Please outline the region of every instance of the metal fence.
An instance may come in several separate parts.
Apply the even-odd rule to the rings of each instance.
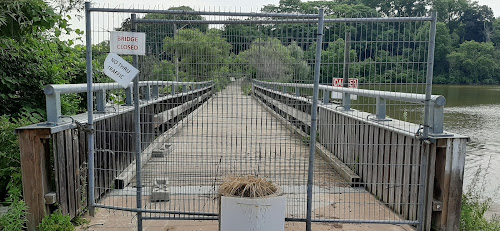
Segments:
[[[182,7],[169,9],[120,9],[88,4],[86,5],[88,89],[88,109],[89,134],[89,199],[91,208],[96,207],[137,212],[137,224],[140,230],[144,219],[218,220],[218,186],[229,176],[253,175],[266,178],[281,186],[287,198],[287,220],[305,222],[309,231],[312,222],[401,224],[423,226],[426,193],[428,148],[421,138],[427,139],[431,133],[443,133],[439,123],[444,104],[443,97],[431,95],[432,70],[436,17],[393,18],[325,16],[323,10],[316,14],[292,14],[198,11]],[[102,63],[109,50],[110,30],[145,32],[146,36],[146,56],[125,56],[141,73],[127,89],[118,89],[103,73]],[[133,113],[125,119],[93,126],[94,101],[100,113],[133,109]],[[359,88],[348,88],[351,77]],[[342,79],[341,86],[334,85],[334,78]],[[108,181],[98,182],[101,176],[107,176]],[[167,100],[168,95],[176,95],[175,100]]]

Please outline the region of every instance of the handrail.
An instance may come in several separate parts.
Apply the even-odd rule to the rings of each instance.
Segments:
[[[343,93],[343,98],[350,98],[350,95],[355,95],[369,97],[377,99],[376,106],[376,116],[374,120],[379,121],[386,121],[386,100],[392,100],[425,105],[425,94],[408,93],[374,90],[358,89],[339,87],[335,87],[327,85],[319,85],[319,89],[325,91],[324,97],[325,95],[324,103],[327,104],[328,100],[329,92],[334,92]],[[442,136],[447,136],[444,132],[444,107],[446,103],[446,98],[441,95],[432,95],[430,101],[431,108],[430,123],[432,124],[427,125],[431,130],[431,135],[435,137]],[[292,87],[296,88],[296,94],[298,94],[298,88],[306,88],[313,89],[313,84],[286,83],[272,82],[268,82],[257,80],[252,80],[255,85],[273,90],[276,90],[276,87]],[[350,110],[350,100],[344,100],[342,105],[345,110]]]
[[[47,123],[55,125],[60,121],[61,113],[61,100],[60,95],[64,94],[83,93],[87,92],[87,86],[86,82],[81,84],[50,84],[45,87],[44,92],[46,96]],[[195,82],[160,81],[139,81],[139,87],[145,88],[143,96],[144,101],[159,97],[159,90],[160,86],[167,86],[171,87],[171,94],[176,94],[176,86],[182,86],[184,94],[188,92],[188,86],[192,86],[194,90],[206,87],[213,85],[213,81]],[[125,89],[120,85],[116,83],[94,83],[92,89],[96,94],[96,106],[97,112],[104,113],[106,109],[106,91],[124,89],[126,96],[126,101],[125,105],[133,105],[133,94],[132,96],[133,83],[131,83]],[[151,87],[153,88],[151,93]]]

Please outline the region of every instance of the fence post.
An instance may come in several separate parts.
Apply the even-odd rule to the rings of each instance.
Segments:
[[[346,32],[345,35],[344,59],[343,78],[343,87],[348,89],[349,85],[349,75],[350,55],[350,46],[351,32]],[[351,110],[350,109],[351,99],[349,93],[343,93],[342,96],[342,104],[345,111]]]
[[[136,207],[138,210],[142,209],[142,199],[141,164],[141,154],[142,150],[141,145],[141,124],[139,98],[135,96],[134,101],[134,119],[135,123],[134,125],[135,147],[136,177],[137,184],[136,189]],[[139,74],[134,79],[134,95],[139,95]],[[137,32],[136,14],[131,14],[131,18],[132,32]],[[142,230],[142,212],[137,211],[137,224],[138,230]],[[133,54],[133,66],[138,69],[138,56]]]
[[[93,89],[92,62],[92,57],[91,22],[90,2],[85,2],[85,8],[86,30],[86,54],[87,86],[87,99],[88,129],[91,131],[93,130]],[[95,201],[94,187],[95,189],[94,174],[94,133],[92,132],[87,132],[88,148],[88,173],[89,191],[88,200],[89,214],[94,217],[95,213],[94,205]]]
[[[429,45],[427,65],[426,88],[426,92],[424,116],[423,139],[427,139],[429,134],[429,126],[431,125],[430,116],[430,103],[432,91],[433,68],[434,62],[435,43],[436,31],[437,16],[437,12],[432,12],[431,14],[432,18],[429,37]]]
[[[315,62],[314,85],[311,112],[311,127],[309,147],[308,173],[307,186],[307,203],[306,226],[306,231],[312,231],[312,197],[313,179],[314,169],[315,151],[317,122],[319,86],[319,80],[321,61],[322,45],[324,22],[324,9],[319,9],[319,17],[317,39]]]
[[[50,147],[49,143],[50,139],[50,129],[18,129],[17,132],[19,140],[23,193],[23,198],[28,208],[27,219],[27,229],[31,231],[36,229],[44,217],[49,211],[44,198],[47,193],[50,192],[49,184],[50,160]]]
[[[298,87],[295,87],[295,94],[296,96],[300,96],[299,89]]]

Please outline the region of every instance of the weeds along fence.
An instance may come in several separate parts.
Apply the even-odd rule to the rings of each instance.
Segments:
[[[142,220],[218,220],[218,187],[226,177],[248,175],[266,178],[280,186],[287,198],[287,221],[305,222],[309,231],[312,223],[370,223],[414,226],[421,230],[433,227],[455,229],[458,223],[466,137],[447,133],[443,129],[444,97],[432,95],[432,72],[436,16],[382,18],[377,16],[344,16],[322,11],[305,14],[226,12],[215,10],[197,11],[187,7],[126,9],[86,4],[88,83],[76,86],[50,86],[46,88],[48,124],[20,128],[25,196],[30,207],[30,227],[34,227],[46,211],[45,201],[57,202],[65,214],[75,215],[88,203],[91,214],[95,208],[120,210],[135,215],[138,229],[142,229]],[[110,49],[110,31],[142,32],[147,36],[145,56],[122,55],[141,71],[129,88],[121,89],[103,74],[103,62]],[[88,114],[61,118],[61,104],[66,105],[71,98],[63,94],[87,92]]]

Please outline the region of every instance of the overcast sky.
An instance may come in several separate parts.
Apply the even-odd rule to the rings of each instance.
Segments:
[[[128,0],[95,0],[91,2],[99,4],[98,7],[109,7],[113,8],[117,7],[124,8],[146,8],[167,9],[173,6],[187,5],[196,10],[204,10],[215,11],[213,10],[222,11],[231,11],[254,12],[260,10],[264,5],[273,4],[277,5],[280,0],[150,0],[146,1]],[[500,0],[476,0],[482,5],[489,5],[493,10],[495,17],[500,17]],[[77,29],[84,30],[85,26],[84,17],[75,17],[69,22],[72,24],[72,28]],[[106,30],[112,30],[112,27],[119,27],[119,23],[115,22],[107,28],[102,24],[109,24],[106,18],[101,18],[99,27]],[[138,2],[144,2],[144,4],[138,4]],[[115,19],[120,21],[123,19]],[[105,37],[100,39],[106,39]],[[82,41],[76,43],[82,43]]]

